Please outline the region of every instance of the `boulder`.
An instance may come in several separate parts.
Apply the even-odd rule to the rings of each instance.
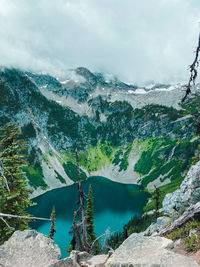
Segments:
[[[89,260],[87,261],[88,267],[104,267],[107,260],[109,256],[110,255],[106,255],[102,254],[104,255],[98,255],[94,256]]]
[[[25,230],[23,231],[17,231],[11,236],[9,240],[4,243],[0,248],[0,266],[13,267],[46,267],[56,262],[60,259],[60,255],[61,255],[59,247],[55,244],[54,244],[53,240],[46,236],[34,230]]]
[[[164,214],[174,219],[178,218],[188,207],[195,204],[200,201],[200,161],[195,164],[195,165],[191,166],[191,167],[182,183],[181,182],[180,188],[172,193],[166,195],[163,201],[163,208]]]
[[[147,235],[151,235],[155,233],[158,233],[164,228],[171,223],[172,219],[171,221],[171,218],[164,216],[160,217],[159,217],[156,222],[157,223],[153,223],[145,230],[144,234]]]
[[[113,254],[108,260],[105,265],[107,267],[116,267],[120,266],[127,267],[134,267],[138,266],[147,267],[154,267],[152,266],[161,267],[191,267],[195,267],[199,266],[195,261],[183,255],[177,254],[172,251],[173,245],[173,241],[159,236],[153,237],[149,237],[145,236],[141,233],[138,234],[134,233],[127,239],[123,243]]]
[[[104,267],[104,265],[109,256],[110,255],[103,255],[105,254],[93,256],[89,254],[86,252],[73,251],[70,253],[70,257],[68,257],[55,263],[48,267]]]
[[[80,265],[73,259],[69,257],[62,260],[59,260],[59,261],[47,267],[80,267]]]
[[[164,235],[170,232],[186,223],[186,222],[192,218],[197,214],[200,214],[200,202],[199,202],[194,205],[193,205],[186,209],[184,213],[175,220],[169,225],[161,230],[159,233],[159,235]]]

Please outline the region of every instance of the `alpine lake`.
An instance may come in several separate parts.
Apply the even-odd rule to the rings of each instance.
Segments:
[[[81,184],[86,195],[88,192],[89,186],[91,183],[93,194],[94,222],[96,237],[97,237],[103,234],[107,231],[113,232],[118,231],[122,232],[124,224],[128,223],[129,220],[136,215],[142,215],[142,210],[148,198],[148,193],[144,191],[140,186],[129,184],[124,184],[112,181],[104,177],[91,177]],[[72,227],[73,215],[74,211],[78,209],[77,203],[78,197],[78,184],[76,183],[72,185],[60,188],[49,191],[42,195],[33,199],[33,202],[38,204],[29,208],[28,212],[34,216],[45,218],[49,218],[52,210],[52,207],[55,206],[56,212],[56,225],[55,223],[56,232],[54,237],[54,241],[61,249],[62,258],[66,257],[69,253],[66,252],[70,243],[72,237],[69,233]],[[50,222],[38,220],[30,223],[30,227],[46,235],[49,235],[50,226]]]

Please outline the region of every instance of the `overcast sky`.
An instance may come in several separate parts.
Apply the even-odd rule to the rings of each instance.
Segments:
[[[101,71],[115,74],[125,82],[138,83],[144,83],[150,80],[154,80],[158,82],[173,82],[187,80],[189,76],[187,68],[193,59],[200,29],[200,0],[0,0],[0,64],[9,67],[18,67],[35,71],[48,72],[55,75],[61,71],[80,66],[84,66],[93,71]]]

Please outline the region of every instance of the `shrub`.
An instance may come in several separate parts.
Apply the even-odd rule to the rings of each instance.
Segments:
[[[75,164],[69,161],[68,162],[63,164],[64,169],[69,178],[75,182],[78,180],[77,175],[77,168]],[[86,174],[85,173],[85,172],[80,169],[80,172],[81,180],[86,180],[87,178]]]
[[[166,238],[173,239],[171,240],[176,240],[182,238],[184,238],[185,243],[185,247],[184,247],[188,252],[195,251],[199,249],[200,249],[200,237],[199,233],[195,234],[193,232],[190,236],[190,231],[194,229],[199,230],[200,228],[200,221],[198,216],[195,216],[194,220],[187,222],[186,224],[179,228],[174,229],[170,234],[166,235]]]
[[[174,241],[178,239],[183,238],[185,236],[185,232],[183,228],[178,228],[176,229],[171,233],[166,236],[166,238],[170,239]]]
[[[196,236],[193,232],[191,235],[192,236],[187,237],[184,239],[186,244],[185,247],[185,249],[189,252],[194,251],[198,251],[196,250],[200,249],[200,236]]]

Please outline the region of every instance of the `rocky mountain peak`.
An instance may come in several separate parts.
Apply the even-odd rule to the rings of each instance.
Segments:
[[[198,94],[191,95],[190,104],[178,105],[184,90],[180,85],[172,86],[159,84],[149,88],[142,88],[126,84],[113,77],[108,79],[105,74],[93,73],[85,68],[81,67],[74,70],[70,70],[66,78],[53,77],[49,75],[26,72],[15,69],[5,69],[0,72],[1,105],[0,112],[0,126],[10,121],[16,123],[21,129],[23,136],[28,144],[28,159],[31,166],[25,170],[29,181],[29,185],[34,188],[34,197],[46,190],[71,184],[75,181],[72,174],[75,164],[73,153],[74,145],[78,141],[82,158],[88,160],[81,160],[80,164],[85,177],[98,173],[115,181],[135,183],[151,188],[156,184],[160,186],[181,178],[189,166],[197,148],[194,111],[197,112],[199,98]],[[141,167],[147,156],[151,159],[145,170]],[[162,166],[162,176],[158,171]],[[182,152],[184,145],[188,147]],[[147,147],[152,151],[147,153]]]

